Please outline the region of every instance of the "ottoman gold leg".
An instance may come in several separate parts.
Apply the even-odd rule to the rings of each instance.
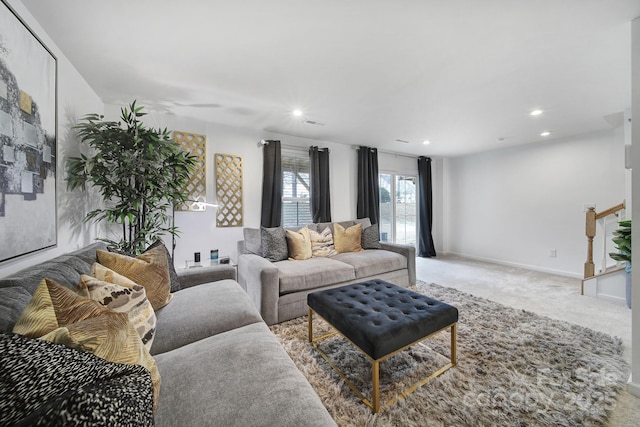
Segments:
[[[380,408],[380,401],[379,378],[379,360],[372,361],[372,363],[373,391],[372,389],[373,411],[375,413],[379,412]]]

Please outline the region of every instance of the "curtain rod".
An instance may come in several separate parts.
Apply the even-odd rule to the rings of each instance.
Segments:
[[[385,150],[377,149],[378,153],[397,156],[409,158],[418,160],[417,159],[420,157],[425,157],[430,158],[430,156],[420,155],[413,155],[409,154],[390,151]],[[357,151],[360,147],[361,146],[354,145],[350,146]],[[368,148],[372,148],[374,147],[370,147]]]
[[[282,144],[281,142],[281,148],[286,149],[300,151],[304,152],[308,152],[309,148],[313,146],[314,145],[307,147],[294,145],[290,145]],[[266,140],[262,140],[258,142],[258,147],[260,148],[266,145],[268,145],[271,140]],[[320,151],[321,150],[325,150],[330,151],[330,149],[328,148],[322,148],[318,147]]]

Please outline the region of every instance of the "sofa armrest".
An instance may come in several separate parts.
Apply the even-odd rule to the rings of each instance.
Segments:
[[[416,250],[414,246],[408,245],[385,242],[381,242],[382,249],[398,253],[406,257],[407,259],[407,265],[410,285],[416,285]]]
[[[186,269],[180,269],[176,271],[179,279],[181,288],[187,288],[205,283],[213,282],[228,279],[236,280],[236,271],[235,267],[228,265],[215,265],[198,267]]]
[[[254,254],[242,254],[238,256],[238,281],[248,294],[256,307],[260,312],[264,321],[269,325],[274,324],[278,322],[278,311],[277,307],[279,295],[279,270],[271,262],[264,258]]]

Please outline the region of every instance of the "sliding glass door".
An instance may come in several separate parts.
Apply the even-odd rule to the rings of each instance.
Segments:
[[[383,173],[379,175],[380,199],[380,229],[381,241],[385,241],[412,245],[416,246],[417,230],[417,207],[416,203],[417,197],[416,187],[417,177],[405,175],[387,174]]]

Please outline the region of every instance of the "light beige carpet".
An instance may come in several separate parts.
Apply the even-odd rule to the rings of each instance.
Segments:
[[[625,360],[630,364],[631,356],[631,311],[622,303],[613,303],[580,295],[580,279],[506,265],[466,258],[454,255],[441,254],[434,258],[416,258],[417,276],[419,280],[437,283],[492,300],[512,307],[526,310],[555,319],[563,320],[614,336],[622,338]],[[640,425],[640,399],[624,391],[620,395],[607,425],[611,427],[636,427]]]
[[[415,393],[374,415],[356,396],[308,343],[306,317],[271,327],[298,367],[306,376],[338,424],[345,426],[440,425],[444,426],[513,425],[605,425],[611,410],[616,407],[616,396],[625,386],[629,368],[623,359],[621,342],[608,335],[525,311],[508,307],[449,288],[419,282],[418,291],[458,307],[460,315],[458,330],[458,365],[419,389]],[[449,332],[443,332],[385,361],[381,367],[381,392],[383,401],[391,398],[407,386],[446,363],[449,349]],[[349,342],[337,336],[326,340],[322,348],[366,395],[370,395],[371,365]]]

